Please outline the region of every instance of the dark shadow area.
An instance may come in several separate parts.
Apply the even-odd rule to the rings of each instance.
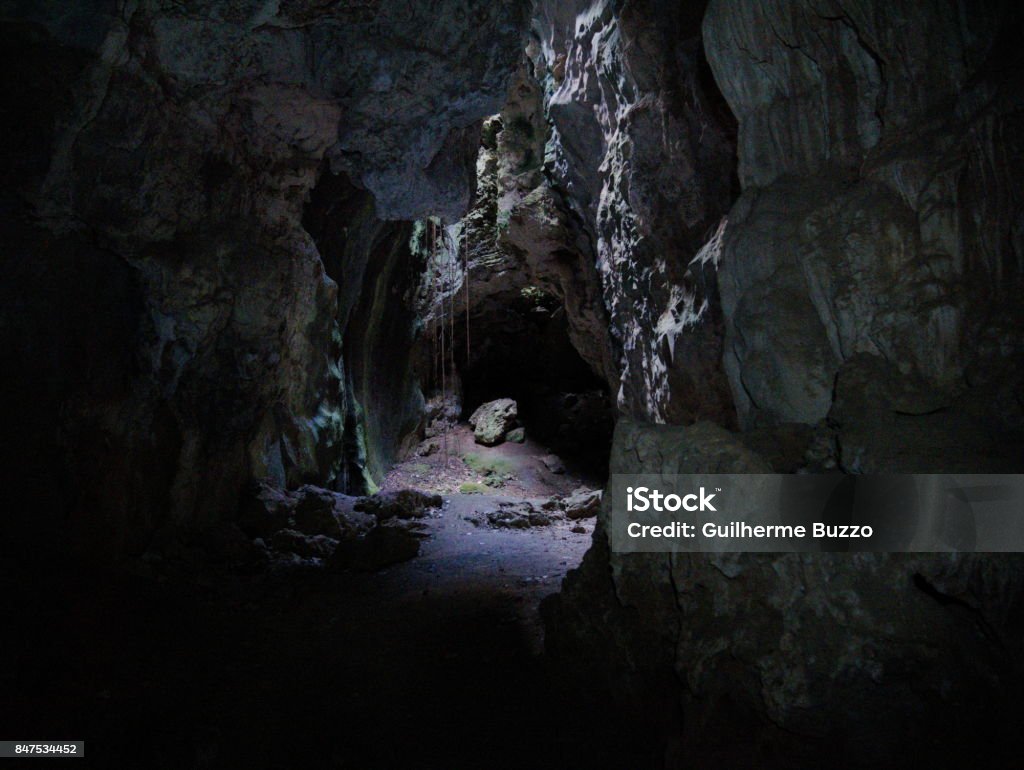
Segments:
[[[614,411],[605,384],[582,359],[570,340],[564,309],[558,301],[539,292],[528,292],[500,303],[496,300],[488,301],[470,317],[471,346],[467,361],[464,315],[455,322],[455,360],[462,387],[462,418],[468,418],[481,403],[501,398],[512,398],[517,401],[520,420],[530,437],[546,445],[568,463],[591,476],[602,478],[607,474],[608,458],[614,424]]]
[[[17,598],[4,616],[18,619],[18,634],[4,634],[0,718],[6,735],[87,738],[86,761],[75,766],[171,768],[394,768],[639,766],[624,758],[606,765],[587,734],[587,714],[555,700],[552,675],[529,648],[517,615],[516,597],[495,579],[485,584],[449,577],[426,589],[406,567],[376,575],[340,576],[316,572],[254,577],[213,573],[207,568],[166,581],[132,574],[82,570],[63,565],[43,572],[9,565],[3,570],[4,595]]]

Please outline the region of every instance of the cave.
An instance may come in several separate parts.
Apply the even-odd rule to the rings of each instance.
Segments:
[[[1024,174],[1024,13],[1012,3],[992,1],[488,0],[62,1],[2,5],[2,345],[5,495],[0,542],[4,656],[0,674],[0,757],[75,757],[102,768],[810,768],[1019,767],[1017,730],[1024,703]]]

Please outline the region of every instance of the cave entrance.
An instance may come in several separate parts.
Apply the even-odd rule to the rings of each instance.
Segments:
[[[451,224],[432,218],[415,223],[409,248],[421,278],[414,302],[418,321],[413,360],[426,405],[417,447],[406,453],[414,461],[399,463],[386,485],[428,481],[440,493],[505,494],[520,497],[566,496],[577,490],[599,490],[606,479],[614,416],[606,372],[599,373],[608,341],[599,337],[607,329],[596,319],[599,289],[588,244],[559,195],[550,187],[543,165],[547,129],[539,89],[533,80],[522,74],[503,112],[484,121],[476,164],[476,190],[470,207],[463,219]],[[430,458],[441,455],[440,467]]]
[[[527,435],[544,444],[579,472],[602,481],[607,473],[608,454],[613,424],[612,409],[606,386],[583,360],[571,342],[565,308],[557,298],[534,286],[528,286],[502,304],[469,312],[469,329],[477,328],[477,344],[465,350],[456,346],[456,364],[462,387],[463,416],[467,418],[482,404],[508,396],[517,402],[519,417]]]
[[[432,396],[430,420],[440,422],[432,428],[428,423],[427,432],[441,431],[456,413],[460,421],[468,424],[478,410],[493,402],[509,399],[515,402],[514,427],[506,432],[502,442],[518,442],[522,438],[547,449],[546,454],[556,456],[567,468],[593,482],[605,481],[613,418],[606,386],[582,359],[571,342],[565,309],[556,297],[535,286],[529,285],[489,295],[451,318],[451,352],[448,370],[439,382],[436,362],[432,367],[424,388]],[[440,354],[438,341],[431,339],[432,359]],[[474,444],[490,443],[474,434]],[[439,327],[429,330],[440,339]],[[446,411],[436,407],[446,402]],[[470,276],[470,298],[474,287]]]
[[[574,348],[564,301],[523,268],[524,255],[503,245],[483,218],[472,219],[473,211],[468,218],[448,228],[433,220],[420,223],[413,237],[413,251],[422,254],[423,276],[418,301],[421,325],[415,358],[426,403],[421,444],[412,452],[413,464],[399,463],[395,474],[413,466],[439,491],[535,498],[570,495],[578,490],[596,490],[604,486],[614,417],[607,387]],[[415,473],[400,482],[416,482]]]

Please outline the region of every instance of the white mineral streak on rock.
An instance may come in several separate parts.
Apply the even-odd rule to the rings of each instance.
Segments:
[[[704,414],[731,424],[733,417],[720,360],[720,321],[708,309],[717,302],[714,280],[715,260],[692,260],[729,203],[730,150],[719,126],[701,118],[705,98],[693,79],[697,60],[684,57],[669,65],[659,52],[700,31],[671,16],[658,20],[633,18],[624,23],[610,2],[542,3],[535,22],[537,71],[545,74],[546,105],[553,127],[546,152],[548,170],[590,232],[601,290],[619,360],[615,387],[622,412],[654,421],[686,420]],[[715,170],[697,175],[697,154],[703,154]]]

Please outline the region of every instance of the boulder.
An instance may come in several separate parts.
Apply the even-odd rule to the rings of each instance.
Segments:
[[[420,445],[416,450],[416,455],[420,457],[429,457],[441,451],[441,444],[437,441],[433,439],[428,439],[420,444]]]
[[[294,495],[297,499],[292,520],[293,528],[307,535],[325,535],[339,540],[352,539],[369,530],[373,525],[373,519],[364,513],[354,510],[355,498],[310,485],[302,486]]]
[[[812,461],[820,454],[816,446],[827,432],[827,428],[819,426],[818,430],[811,426],[801,423],[782,423],[774,426],[757,428],[741,434],[739,438],[749,449],[763,457],[771,466],[774,471],[780,473],[794,473],[809,466],[815,467]]]
[[[534,499],[530,500],[533,505],[543,511],[550,512],[560,512],[564,510],[564,503],[562,499],[557,496],[550,496],[552,497]]]
[[[219,522],[204,529],[199,535],[198,544],[212,562],[238,566],[242,565],[255,566],[266,556],[259,545],[253,542],[239,526],[230,522]]]
[[[493,446],[501,443],[505,438],[506,433],[515,426],[518,418],[517,403],[512,399],[504,398],[488,402],[483,404],[474,411],[469,420],[474,429],[474,436],[477,443],[487,446]]]
[[[462,408],[461,401],[457,396],[450,394],[443,395],[438,394],[427,400],[424,412],[424,419],[426,426],[424,433],[425,438],[429,439],[446,434],[458,423]],[[440,450],[440,445],[435,442],[434,446],[438,448],[432,451]],[[426,454],[434,453],[429,450]]]
[[[323,535],[307,535],[293,529],[284,529],[275,533],[271,539],[271,544],[274,549],[281,552],[293,553],[301,557],[326,559],[332,555],[338,544],[339,540]]]
[[[366,532],[376,523],[371,515],[355,510],[356,498],[311,485],[305,485],[294,491],[282,490],[266,482],[260,482],[252,487],[243,499],[239,514],[238,527],[250,538],[261,538],[269,542],[275,534],[283,530],[291,530],[310,537],[322,535],[337,540],[352,539]]]
[[[307,535],[316,535],[321,534],[333,537],[340,538],[342,534],[341,522],[334,510],[335,504],[333,494],[327,490],[307,485],[298,490],[296,503],[293,516],[293,525],[295,530]]]

